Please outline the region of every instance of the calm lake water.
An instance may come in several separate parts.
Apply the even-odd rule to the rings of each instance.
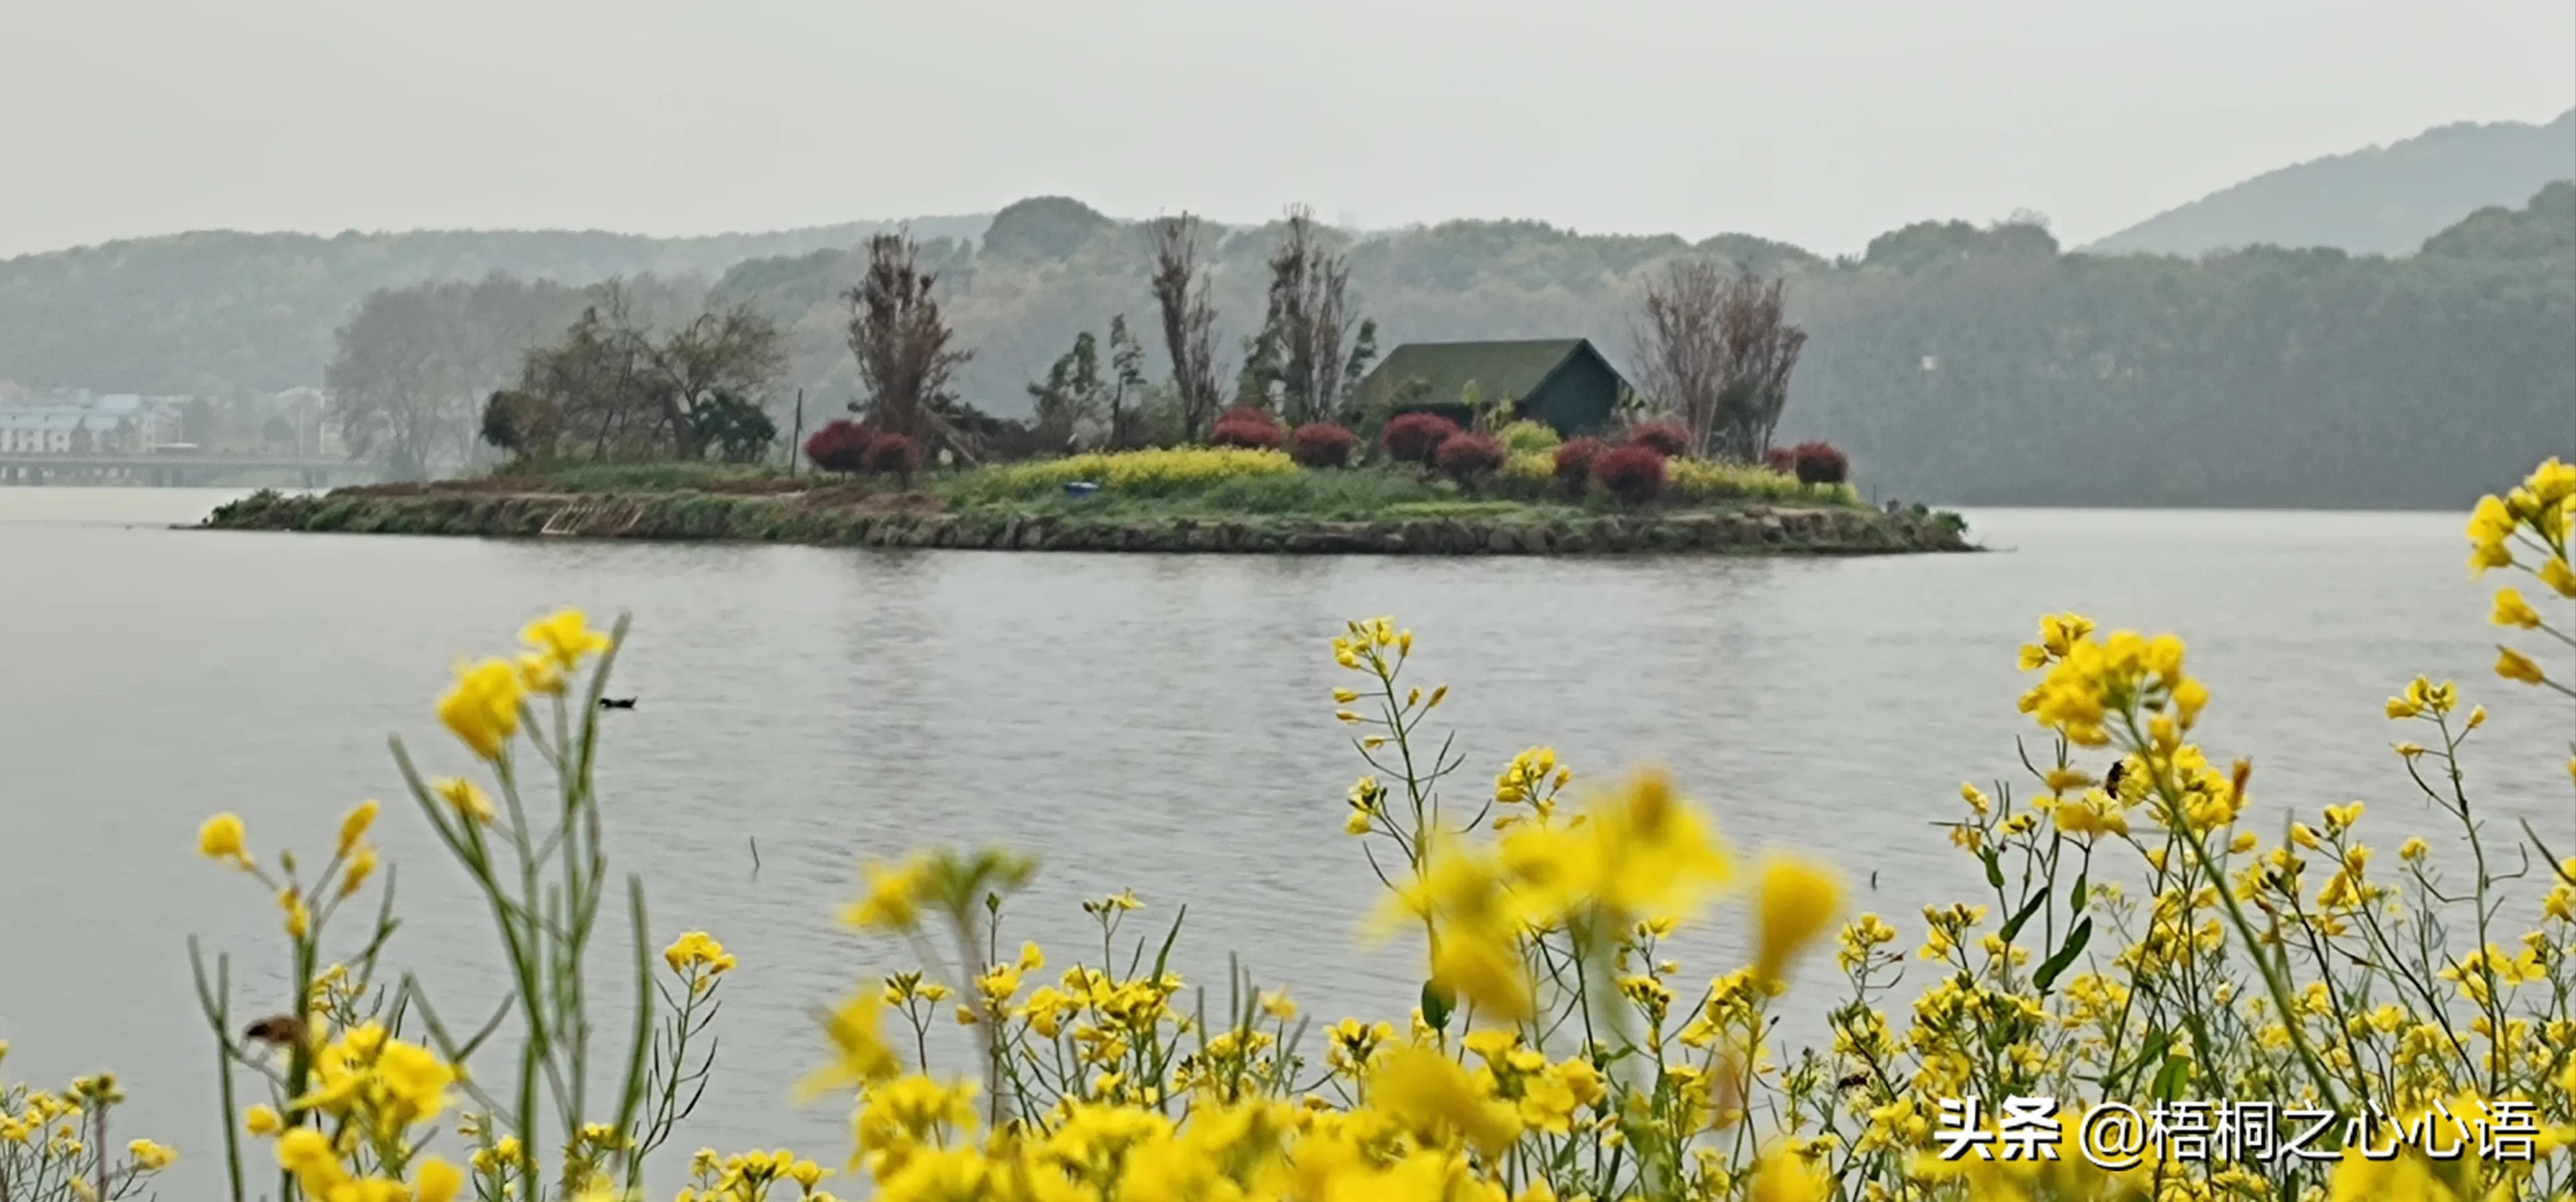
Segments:
[[[1195,980],[1222,982],[1226,948],[1319,1014],[1400,1018],[1414,988],[1414,948],[1363,949],[1354,930],[1379,888],[1339,824],[1357,762],[1326,693],[1347,679],[1325,650],[1343,618],[1388,613],[1418,630],[1421,679],[1449,682],[1469,797],[1521,746],[1549,743],[1581,773],[1668,763],[1743,847],[1790,843],[1830,856],[1912,938],[1921,903],[1967,894],[1976,874],[1927,824],[1954,816],[1958,782],[2017,775],[2014,651],[2044,610],[2181,633],[2216,697],[2203,728],[2213,752],[2254,754],[2262,820],[2364,797],[2383,832],[2426,825],[2378,706],[2416,671],[2454,677],[2497,709],[2472,782],[2499,823],[2525,813],[2576,843],[2564,773],[2568,709],[2492,676],[2486,592],[2466,579],[2460,514],[1996,510],[1969,514],[1994,554],[1798,561],[1143,557],[480,541],[175,531],[224,497],[182,490],[0,490],[0,911],[10,927],[0,1004],[11,1078],[54,1079],[111,1066],[129,1081],[133,1131],[175,1142],[207,1184],[220,1159],[209,1046],[187,982],[186,937],[235,951],[246,1013],[280,1010],[283,951],[270,898],[192,854],[204,815],[237,810],[269,859],[282,841],[325,855],[337,817],[361,796],[387,799],[380,835],[408,901],[389,959],[421,974],[451,1017],[487,1011],[501,995],[485,917],[399,791],[384,739],[399,733],[439,772],[466,764],[430,712],[456,657],[506,648],[526,617],[565,603],[636,620],[615,688],[642,703],[610,718],[604,777],[616,857],[651,880],[654,939],[705,927],[735,950],[717,1082],[676,1147],[792,1144],[835,1164],[848,1145],[840,1106],[792,1107],[787,1086],[818,1057],[809,1011],[869,972],[906,966],[899,947],[836,929],[830,915],[855,888],[855,862],[931,843],[1005,842],[1044,852],[1045,867],[1007,934],[1047,940],[1062,968],[1088,928],[1074,901],[1133,885],[1160,922],[1190,904],[1179,961]],[[1681,945],[1692,975],[1735,966],[1734,911],[1719,910]]]

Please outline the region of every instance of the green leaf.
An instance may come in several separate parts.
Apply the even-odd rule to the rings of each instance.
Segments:
[[[2121,1083],[2148,1063],[2161,1057],[2172,1041],[2169,1034],[2164,1028],[2156,1028],[2148,1034],[2139,1053],[2124,1063],[2112,1069],[2100,1079],[2106,1094],[2118,1091]]]
[[[2046,902],[2048,894],[2043,890],[2032,894],[2021,908],[2009,919],[1999,932],[2000,938],[2009,943]]]
[[[2068,900],[2070,914],[2079,915],[2085,910],[2089,899],[2088,877],[2090,873],[2079,873],[2078,877],[2071,887]]]
[[[2088,917],[2079,922],[2070,934],[2067,942],[2045,961],[2035,975],[2034,982],[2037,989],[2045,993],[2081,953],[2088,942],[2093,930],[2093,921]]]
[[[2170,1102],[2179,1097],[2189,1083],[2191,1060],[2184,1056],[2173,1056],[2167,1058],[2151,1085],[2150,1093],[2160,1101]]]
[[[1426,1024],[1435,1031],[1443,1031],[1454,1009],[1454,994],[1437,982],[1427,980],[1422,987],[1420,995],[1420,1004]]]
[[[1986,879],[1990,887],[2000,890],[2005,885],[2005,878],[2000,863],[1999,853],[1990,847],[1982,850],[1980,855],[1985,867]]]

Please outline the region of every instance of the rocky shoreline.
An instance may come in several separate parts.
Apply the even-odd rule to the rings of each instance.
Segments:
[[[343,492],[311,496],[257,494],[217,509],[202,525],[211,529],[599,539],[756,541],[835,546],[1046,551],[1251,554],[1596,555],[1649,553],[1870,554],[1972,550],[1954,517],[1939,512],[1766,506],[1633,514],[1589,514],[1552,520],[1536,514],[1409,516],[1367,521],[1333,521],[1286,516],[1136,518],[1059,513],[945,512],[815,502],[796,496],[740,496],[687,492],[644,494],[426,494],[395,496]]]

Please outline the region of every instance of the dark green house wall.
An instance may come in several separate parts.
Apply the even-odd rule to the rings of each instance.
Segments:
[[[1521,400],[1523,415],[1546,423],[1565,436],[1598,432],[1609,425],[1621,392],[1622,378],[1586,343],[1566,359],[1533,393]]]

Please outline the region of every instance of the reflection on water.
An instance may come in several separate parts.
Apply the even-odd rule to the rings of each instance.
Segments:
[[[1069,960],[1086,929],[1074,900],[1134,885],[1159,923],[1190,903],[1179,962],[1196,980],[1221,980],[1227,948],[1321,1014],[1399,1015],[1413,993],[1413,948],[1362,949],[1353,931],[1378,887],[1340,828],[1342,794],[1361,767],[1331,715],[1328,640],[1344,617],[1391,613],[1418,629],[1421,679],[1448,683],[1467,767],[1452,788],[1476,796],[1514,750],[1544,741],[1583,772],[1660,759],[1713,806],[1736,843],[1796,842],[1836,859],[1902,929],[1921,903],[1971,890],[1975,874],[1926,824],[1951,816],[1960,779],[1992,780],[2015,766],[2014,649],[2042,610],[2180,632],[2217,698],[2206,720],[2213,751],[2257,755],[2256,800],[2272,814],[2360,797],[2410,826],[2419,812],[2387,753],[2378,700],[2415,671],[2457,676],[2499,707],[2478,783],[2499,821],[2523,812],[2566,831],[2563,712],[2493,681],[2484,594],[2465,580],[2456,515],[1998,511],[1970,515],[1997,555],[1834,560],[1253,559],[482,541],[172,531],[216,500],[161,491],[0,489],[0,586],[11,649],[0,673],[0,910],[14,917],[0,1010],[13,1076],[59,1077],[107,1063],[127,1075],[143,1129],[211,1158],[209,1057],[187,984],[185,937],[238,950],[248,1009],[273,1008],[283,966],[268,898],[189,854],[202,815],[236,809],[261,849],[326,847],[340,811],[365,795],[393,802],[380,828],[408,903],[392,959],[430,980],[443,1011],[474,1014],[501,996],[485,918],[400,799],[382,738],[398,731],[439,771],[463,766],[428,710],[454,657],[504,646],[524,618],[559,603],[634,614],[618,690],[642,701],[612,718],[604,778],[617,857],[653,881],[655,938],[705,927],[738,953],[716,1086],[682,1145],[844,1147],[842,1113],[791,1108],[784,1091],[815,1054],[807,1007],[900,960],[897,950],[831,925],[858,860],[932,843],[1008,842],[1043,852],[1046,868],[1012,921]],[[1678,944],[1692,970],[1730,968],[1737,948],[1724,911]]]

